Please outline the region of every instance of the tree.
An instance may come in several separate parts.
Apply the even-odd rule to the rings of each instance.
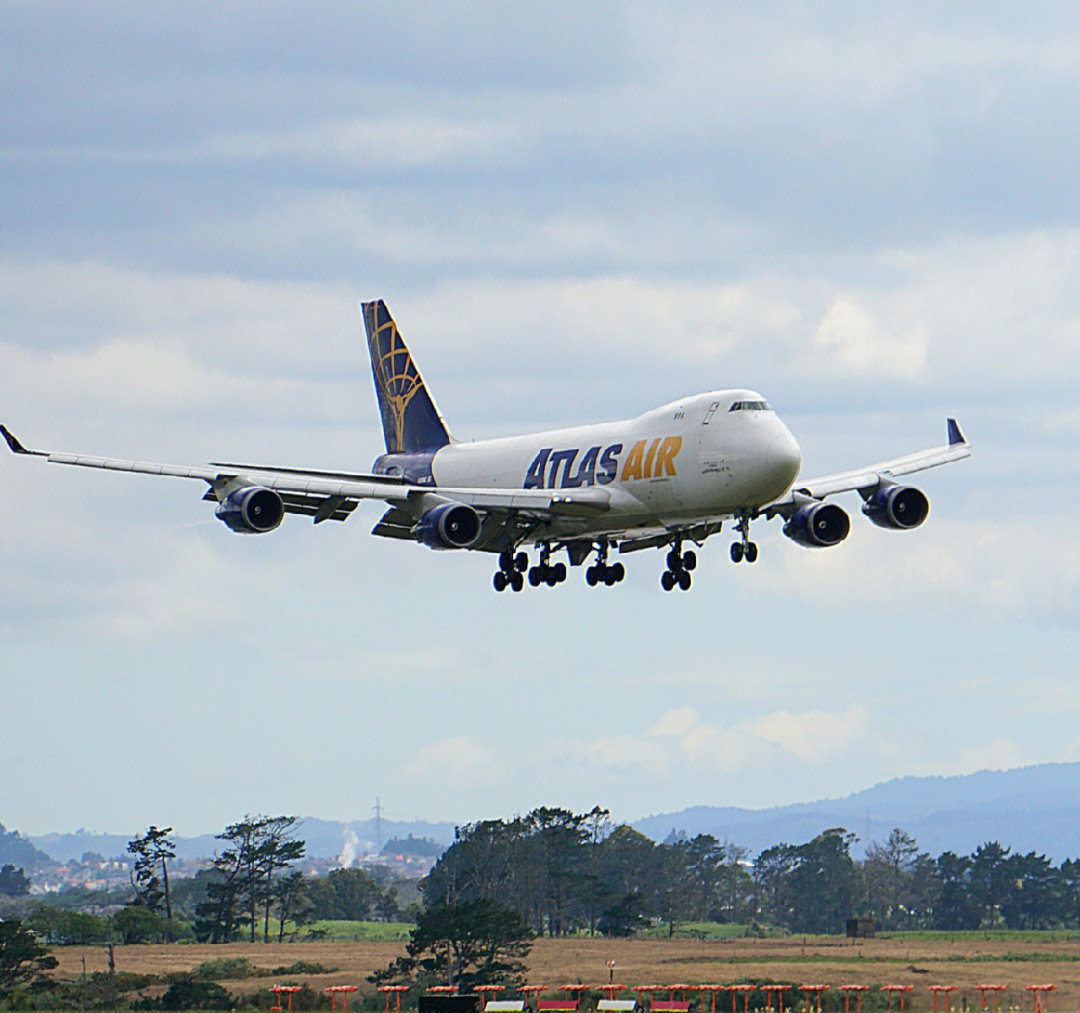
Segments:
[[[156,913],[163,899],[165,908],[165,916],[171,930],[172,908],[168,872],[168,861],[175,857],[175,845],[169,836],[172,832],[172,827],[161,828],[151,825],[145,835],[136,837],[127,843],[127,851],[135,856],[131,877],[136,894],[135,904]],[[169,942],[170,931],[165,937]]]
[[[971,929],[979,927],[979,911],[971,896],[969,885],[970,867],[971,863],[969,858],[947,851],[938,856],[936,861],[938,880],[940,885],[937,905],[934,916],[934,928],[954,931]]]
[[[437,904],[423,912],[407,946],[407,954],[370,978],[375,983],[421,975],[466,988],[523,975],[525,970],[523,960],[530,950],[534,936],[518,912],[485,899],[455,905]]]
[[[969,878],[971,897],[979,909],[981,917],[980,927],[994,928],[1002,918],[1002,908],[1006,901],[1010,888],[1010,875],[1008,859],[1011,848],[1003,848],[996,840],[981,845],[971,856]]]
[[[294,816],[263,817],[259,830],[256,857],[260,881],[258,885],[252,884],[253,890],[261,891],[264,904],[264,943],[269,942],[269,922],[272,903],[276,896],[274,878],[278,872],[287,868],[304,857],[307,844],[293,836],[298,826],[298,818]]]
[[[842,931],[845,920],[853,912],[857,890],[857,873],[848,849],[855,838],[843,828],[830,828],[805,844],[797,846],[781,844],[762,852],[755,863],[754,874],[761,909],[772,920],[794,932],[831,933]]]
[[[283,942],[286,922],[290,918],[299,925],[311,911],[312,906],[305,893],[304,876],[299,872],[293,872],[277,880],[275,887],[275,898],[277,902],[279,923],[278,942]]]
[[[918,857],[918,847],[914,839],[900,828],[894,828],[885,843],[872,842],[868,847],[863,869],[869,913],[879,919],[885,927],[897,927],[902,920],[902,909],[910,887],[912,874]]]
[[[257,916],[261,906],[264,917],[264,942],[269,942],[269,919],[273,902],[280,899],[275,890],[275,878],[278,872],[303,857],[306,845],[292,836],[298,823],[297,817],[287,816],[267,817],[246,815],[244,819],[227,827],[217,838],[229,844],[214,861],[215,875],[207,881],[207,899],[197,906],[196,937],[213,942],[229,942],[242,920],[248,921],[249,941],[255,942]]]
[[[0,870],[0,895],[12,897],[24,896],[29,894],[31,884],[23,869],[7,863]]]
[[[35,980],[44,972],[55,968],[58,962],[38,940],[32,931],[23,927],[18,919],[0,921],[0,998],[7,997],[18,985]]]
[[[120,936],[123,943],[130,944],[169,941],[172,934],[172,923],[164,917],[148,908],[132,903],[120,909],[111,917],[112,926]]]

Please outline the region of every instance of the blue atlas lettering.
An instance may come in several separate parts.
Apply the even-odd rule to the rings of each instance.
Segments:
[[[595,482],[595,471],[597,459],[601,448],[597,446],[588,449],[582,458],[575,473],[571,477],[568,466],[562,487],[573,488],[584,486],[592,486]]]
[[[617,455],[623,451],[623,445],[619,443],[606,448],[600,458],[600,469],[596,475],[596,482],[603,485],[610,484],[616,477],[618,469]]]
[[[550,469],[547,488],[557,488],[561,485],[565,487],[570,468],[578,452],[577,448],[555,451],[550,456]],[[564,464],[563,477],[561,484],[559,478],[559,470]]]
[[[524,489],[540,488],[544,488],[545,483],[544,478],[549,455],[551,454],[551,448],[545,448],[540,451],[530,466],[527,473],[524,484]]]

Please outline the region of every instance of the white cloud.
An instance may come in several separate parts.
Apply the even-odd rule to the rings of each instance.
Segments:
[[[494,748],[468,735],[457,735],[443,738],[420,746],[404,766],[405,780],[413,779],[444,786],[454,786],[487,787],[505,778],[508,772],[505,760]]]
[[[848,752],[854,741],[868,730],[867,712],[861,705],[852,705],[839,712],[816,710],[797,713],[782,710],[771,713],[751,723],[754,732],[763,739],[776,745],[803,762],[818,763]]]
[[[894,378],[908,380],[918,379],[924,374],[926,365],[926,344],[923,338],[893,335],[884,330],[867,310],[841,297],[835,301],[815,331],[813,341],[816,354],[807,360],[807,364],[817,373],[829,376],[844,375],[856,378]]]

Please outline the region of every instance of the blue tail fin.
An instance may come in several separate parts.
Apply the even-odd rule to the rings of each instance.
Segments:
[[[393,453],[435,450],[449,443],[450,437],[391,315],[382,300],[362,304],[374,379],[383,425],[387,452]]]

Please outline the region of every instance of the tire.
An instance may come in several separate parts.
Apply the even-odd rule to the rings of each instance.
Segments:
[[[522,591],[524,586],[524,578],[520,572],[516,572],[510,576],[510,584],[513,591],[518,592]]]
[[[690,550],[683,554],[682,561],[682,568],[687,571],[695,571],[697,560],[695,551]]]
[[[620,562],[613,565],[612,570],[615,576],[615,582],[617,583],[622,581],[625,576],[625,566]]]
[[[494,589],[498,592],[504,592],[509,582],[506,572],[500,569],[494,574],[493,581]]]
[[[528,555],[524,552],[518,552],[514,558],[514,566],[518,571],[523,572],[528,568]]]
[[[552,569],[557,583],[560,583],[566,580],[567,573],[567,569],[565,564],[561,562],[553,565]]]
[[[743,546],[741,542],[736,542],[732,544],[730,551],[732,562],[737,564],[741,562],[743,558]]]
[[[677,573],[682,567],[682,557],[674,548],[668,552],[666,559],[667,566],[673,573]]]
[[[676,579],[674,574],[669,570],[665,570],[661,576],[660,580],[662,588],[666,591],[670,591],[674,588]]]
[[[604,580],[606,586],[611,587],[618,581],[613,567],[605,567]]]
[[[500,552],[498,559],[500,571],[509,572],[513,567],[513,557],[512,552],[508,550]]]
[[[758,557],[758,548],[755,542],[748,542],[745,551],[745,558],[748,563],[754,563]]]
[[[687,592],[690,589],[692,581],[690,573],[682,571],[677,578],[680,589]]]
[[[588,586],[593,587],[597,584],[599,577],[598,568],[594,566],[590,566],[586,571],[585,575]]]
[[[536,587],[540,585],[542,579],[541,572],[539,567],[534,566],[528,570],[528,579],[531,586]]]

